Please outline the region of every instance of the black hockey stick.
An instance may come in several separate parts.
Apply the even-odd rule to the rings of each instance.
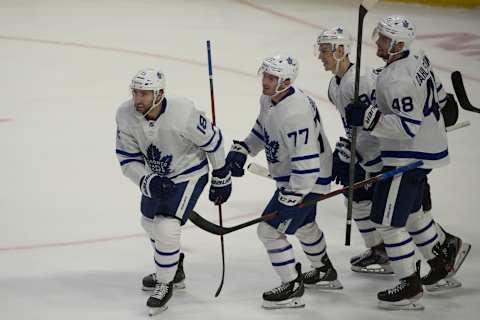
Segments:
[[[192,210],[189,217],[190,221],[202,230],[213,234],[222,236],[229,233],[242,229],[260,222],[272,220],[278,217],[277,212],[269,213],[255,219],[230,227],[226,227],[215,224],[205,219],[196,212]],[[419,167],[423,165],[423,161],[417,161],[408,165],[399,167],[393,170],[378,175],[365,180],[360,181],[353,184],[353,189],[355,189],[383,180]],[[299,205],[301,207],[313,205],[319,202],[347,192],[349,187],[347,186],[325,194],[321,194],[316,198],[308,200]]]
[[[473,112],[480,113],[480,108],[473,106],[470,102],[465,89],[462,76],[460,72],[458,71],[454,71],[451,75],[451,79],[454,90],[457,98],[461,107],[465,110]]]
[[[213,75],[212,68],[211,49],[210,40],[206,41],[207,49],[208,68],[209,76],[209,81],[210,89],[211,103],[212,119],[213,125],[216,125],[215,108],[214,98]],[[224,240],[222,235],[220,238],[221,249],[222,265],[222,274],[220,283],[218,288],[214,296],[218,297],[223,287],[225,274],[225,259]],[[222,209],[221,205],[218,205],[219,221],[221,228],[223,224],[222,213]]]
[[[348,194],[347,211],[346,224],[345,245],[349,246],[351,237],[351,227],[353,204],[353,190],[355,172],[356,152],[357,128],[353,126],[351,133],[351,149],[350,151],[351,157],[349,165],[349,183]],[[369,9],[375,5],[379,0],[363,0],[359,8],[358,24],[357,43],[356,55],[355,74],[354,103],[359,101],[359,90],[361,58],[361,53],[363,33],[363,25],[364,19]]]

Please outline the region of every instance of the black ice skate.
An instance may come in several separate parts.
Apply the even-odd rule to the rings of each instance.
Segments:
[[[384,274],[394,274],[390,264],[389,259],[384,247],[383,243],[380,244],[368,249],[362,254],[351,258],[351,270],[355,272],[363,273]]]
[[[154,290],[152,294],[147,301],[147,305],[149,308],[149,317],[164,311],[168,308],[166,304],[172,296],[173,288],[173,282],[167,283],[169,284],[157,282]]]
[[[324,266],[314,269],[303,274],[303,280],[306,287],[314,287],[322,289],[342,289],[343,287],[341,283],[338,279],[337,273],[327,255],[326,253],[322,258],[322,262]]]
[[[420,302],[420,300],[423,295],[423,290],[420,275],[420,260],[417,263],[417,271],[413,274],[405,278],[401,279],[399,284],[394,288],[379,292],[377,295],[379,301],[378,305],[380,309],[395,310],[423,310],[424,306]]]
[[[448,289],[457,288],[463,284],[453,277],[457,272],[467,256],[471,248],[471,245],[467,243],[463,243],[461,239],[444,231],[446,236],[445,240],[442,245],[436,244],[432,250],[436,257],[428,261],[431,269],[427,275],[422,278],[422,282],[428,291],[442,291]]]
[[[180,253],[179,261],[175,275],[173,281],[173,285],[175,289],[184,289],[185,285],[184,281],[185,279],[185,275],[183,267],[184,253]],[[142,283],[143,285],[142,290],[147,291],[153,291],[157,282],[155,273],[151,273],[153,274],[148,275],[143,278]]]
[[[263,294],[263,303],[262,307],[266,309],[294,308],[305,307],[302,297],[304,293],[304,286],[302,276],[300,263],[297,263],[295,267],[298,274],[296,279],[287,283],[284,283],[278,287],[264,293]]]

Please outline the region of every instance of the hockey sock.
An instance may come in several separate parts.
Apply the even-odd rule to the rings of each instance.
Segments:
[[[295,259],[292,245],[287,241],[286,236],[275,229],[266,223],[263,222],[258,225],[257,232],[259,238],[265,246],[272,265],[283,283],[290,282],[297,278],[298,275],[295,269]]]
[[[325,255],[326,251],[326,243],[324,234],[319,228],[316,222],[313,222],[298,229],[295,234],[300,241],[302,247],[304,252],[309,260],[310,260],[313,267],[318,268],[323,266],[321,259]]]
[[[415,247],[413,242],[408,232],[403,228],[399,228],[387,226],[376,225],[377,229],[380,233],[383,239],[386,251],[390,261],[390,264],[396,276],[400,279],[410,276],[415,272],[415,259],[414,261]]]
[[[180,221],[176,219],[162,216],[156,216],[153,223],[153,230],[155,242],[155,250],[154,259],[156,268],[157,282],[168,283],[172,281],[176,272],[179,259],[180,249]]]
[[[371,201],[365,200],[366,201],[352,202],[352,216],[364,241],[366,247],[369,248],[373,247],[381,243],[382,241],[381,237],[374,225],[370,220]]]
[[[412,237],[414,242],[426,260],[429,260],[435,257],[432,251],[432,249],[438,241],[437,229],[435,223],[432,218],[430,211],[425,212],[420,210],[414,213],[410,214],[406,224],[406,228]]]

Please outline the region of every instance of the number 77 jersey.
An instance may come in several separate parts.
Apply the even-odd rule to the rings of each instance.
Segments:
[[[401,166],[417,160],[424,160],[423,168],[430,169],[446,165],[449,161],[447,138],[442,115],[440,110],[446,102],[446,95],[440,80],[434,76],[429,58],[421,51],[417,53],[406,52],[404,57],[387,65],[379,75],[376,81],[376,105],[383,114],[372,132],[373,135],[379,138],[381,154],[385,166]]]
[[[268,163],[269,172],[277,183],[277,188],[284,188],[288,191],[300,194],[304,196],[311,192],[320,193],[325,193],[330,190],[332,158],[331,148],[323,129],[320,117],[315,103],[312,99],[296,88],[290,87],[286,96],[279,103],[274,103],[269,96],[262,95],[260,99],[260,113],[251,132],[245,141],[250,150],[250,155],[256,155],[260,150],[264,149]]]

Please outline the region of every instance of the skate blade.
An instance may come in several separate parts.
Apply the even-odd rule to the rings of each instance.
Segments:
[[[395,311],[398,310],[413,310],[417,311],[424,310],[424,305],[417,301],[412,301],[407,299],[396,302],[392,302],[380,301],[378,302],[378,306],[380,309],[387,310]]]
[[[173,284],[173,288],[178,289],[185,289],[186,287],[185,282],[183,281],[176,283]]]
[[[161,306],[163,307],[155,308],[150,307],[149,309],[149,313],[148,313],[150,317],[157,315],[163,312],[168,309],[168,306]]]
[[[271,310],[275,309],[292,308],[300,308],[305,307],[305,303],[304,303],[302,298],[300,297],[294,297],[296,298],[291,298],[286,300],[280,301],[268,301],[264,300],[262,306],[264,309]]]
[[[447,277],[451,277],[455,275],[456,274],[468,255],[471,249],[471,244],[462,242],[462,245],[459,253],[454,265],[453,271],[450,273],[449,273]]]
[[[304,282],[305,287],[318,289],[327,290],[339,290],[343,289],[343,286],[339,280],[336,280],[332,281],[321,281],[314,284],[305,284]]]
[[[438,292],[447,290],[457,288],[462,286],[462,283],[457,280],[453,277],[449,277],[438,281],[438,282],[432,285],[427,285],[425,286],[427,291],[432,292]]]
[[[384,265],[375,264],[365,267],[351,266],[351,270],[355,272],[361,273],[374,274],[382,274],[389,275],[393,274],[393,271],[390,265]]]

